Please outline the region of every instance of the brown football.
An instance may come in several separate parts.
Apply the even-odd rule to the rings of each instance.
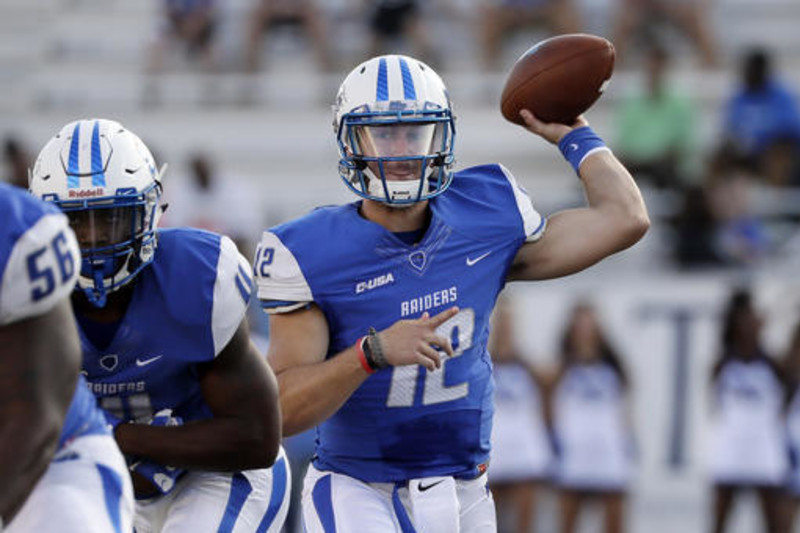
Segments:
[[[501,97],[501,111],[504,118],[516,124],[525,124],[518,112],[523,108],[528,109],[545,122],[556,122],[569,125],[573,123],[577,116],[586,111],[602,94],[613,72],[615,53],[613,45],[604,38],[588,34],[566,34],[544,40],[527,50],[514,64],[506,80]]]

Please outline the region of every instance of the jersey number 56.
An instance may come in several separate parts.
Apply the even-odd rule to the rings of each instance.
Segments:
[[[56,275],[59,275],[59,283],[64,284],[73,277],[75,269],[75,262],[73,256],[70,252],[67,238],[62,230],[53,239],[49,244],[38,249],[28,255],[26,261],[28,276],[32,286],[31,299],[35,302],[47,297],[56,289]]]

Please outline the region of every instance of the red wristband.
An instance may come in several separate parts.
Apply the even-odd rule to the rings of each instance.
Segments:
[[[355,345],[356,350],[358,355],[359,361],[363,369],[369,374],[373,374],[376,370],[370,366],[363,349],[363,343],[366,339],[366,336],[358,339]]]

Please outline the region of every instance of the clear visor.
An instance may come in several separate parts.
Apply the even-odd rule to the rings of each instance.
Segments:
[[[70,224],[78,239],[81,250],[91,250],[97,252],[113,252],[117,246],[129,244],[142,229],[142,217],[135,215],[143,210],[133,206],[117,207],[79,210],[66,212]]]
[[[425,156],[442,149],[442,133],[445,123],[422,123],[420,124],[361,125],[352,125],[350,134],[351,148],[354,154],[366,157],[414,157]]]

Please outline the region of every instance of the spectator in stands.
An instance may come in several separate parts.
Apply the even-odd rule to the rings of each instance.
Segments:
[[[706,186],[698,184],[690,186],[680,191],[680,209],[674,220],[674,246],[673,250],[674,258],[680,268],[690,269],[719,266],[724,262],[717,249],[716,238],[718,225],[717,220],[712,208],[708,190]]]
[[[28,188],[28,173],[30,166],[30,158],[22,143],[22,141],[13,135],[10,135],[5,138],[3,155],[6,167],[2,178],[12,185],[26,189]]]
[[[214,0],[162,0],[162,13],[157,36],[150,49],[148,72],[152,74],[162,72],[166,52],[173,46],[183,46],[190,59],[199,58],[205,68],[211,69],[215,68],[215,56],[213,41],[217,19]]]
[[[717,165],[715,173],[709,180],[711,206],[716,222],[715,246],[717,253],[724,263],[734,266],[752,266],[768,256],[774,247],[762,216],[755,211],[753,199],[755,191],[762,180],[748,163],[737,158],[724,158]]]
[[[561,349],[561,360],[550,402],[558,458],[555,479],[559,489],[561,533],[575,533],[583,507],[594,499],[604,507],[604,529],[606,533],[621,533],[625,527],[625,510],[626,496],[633,466],[633,436],[628,403],[629,379],[619,356],[609,343],[602,329],[595,309],[589,304],[579,303],[574,309],[563,334]]]
[[[484,67],[489,70],[498,70],[501,66],[503,44],[507,38],[519,30],[528,29],[532,26],[543,26],[551,35],[580,32],[582,25],[579,12],[573,0],[482,0],[479,9],[479,34],[482,40]]]
[[[693,160],[693,155],[696,110],[692,101],[685,93],[669,86],[667,79],[670,57],[666,48],[654,42],[647,48],[644,72],[644,85],[623,98],[617,111],[617,132],[616,153],[637,180],[647,181],[659,188],[680,188],[687,182]]]
[[[249,73],[256,73],[261,68],[261,55],[264,36],[282,28],[294,28],[302,30],[310,41],[320,69],[324,71],[329,71],[333,65],[329,51],[330,47],[327,37],[327,30],[323,17],[315,0],[255,0],[253,10],[249,18],[249,28],[247,33],[246,52],[246,68]]]
[[[365,0],[364,4],[368,15],[368,25],[370,32],[370,56],[376,56],[389,53],[393,53],[408,47],[407,55],[419,58],[434,68],[441,68],[440,62],[433,49],[423,15],[424,5],[416,0]]]
[[[769,52],[762,48],[752,48],[744,54],[741,65],[740,85],[729,98],[725,105],[723,121],[723,135],[720,152],[733,153],[747,160],[764,176],[767,183],[774,185],[798,185],[800,176],[800,114],[796,97],[773,73],[773,61]]]
[[[254,192],[246,180],[232,176],[222,177],[217,171],[210,155],[202,150],[189,156],[189,177],[177,177],[168,189],[167,203],[173,197],[181,200],[171,203],[162,220],[162,226],[188,226],[207,230],[228,235],[236,243],[243,255],[250,256],[263,226],[262,219],[263,214],[259,200],[259,195]]]
[[[492,431],[492,458],[489,468],[489,484],[497,506],[498,528],[499,532],[533,533],[535,520],[535,504],[537,488],[550,477],[553,456],[545,418],[542,378],[532,365],[520,352],[515,342],[514,329],[513,302],[507,297],[501,296],[497,303],[493,314],[489,348],[494,367],[495,393],[495,416]]]
[[[766,525],[764,531],[781,533],[781,488],[786,479],[788,468],[783,410],[785,394],[782,376],[777,366],[761,345],[760,335],[762,319],[756,310],[749,291],[740,289],[733,292],[724,311],[721,335],[720,356],[713,369],[713,393],[715,411],[711,428],[709,463],[714,490],[713,513],[713,533],[723,533],[736,496],[744,490],[755,490],[758,494]]]
[[[650,38],[664,22],[670,22],[689,37],[698,51],[702,64],[708,68],[718,64],[717,46],[710,27],[708,16],[711,0],[618,0],[618,6],[615,27],[613,31],[613,41],[620,61],[626,60],[633,38]]]

